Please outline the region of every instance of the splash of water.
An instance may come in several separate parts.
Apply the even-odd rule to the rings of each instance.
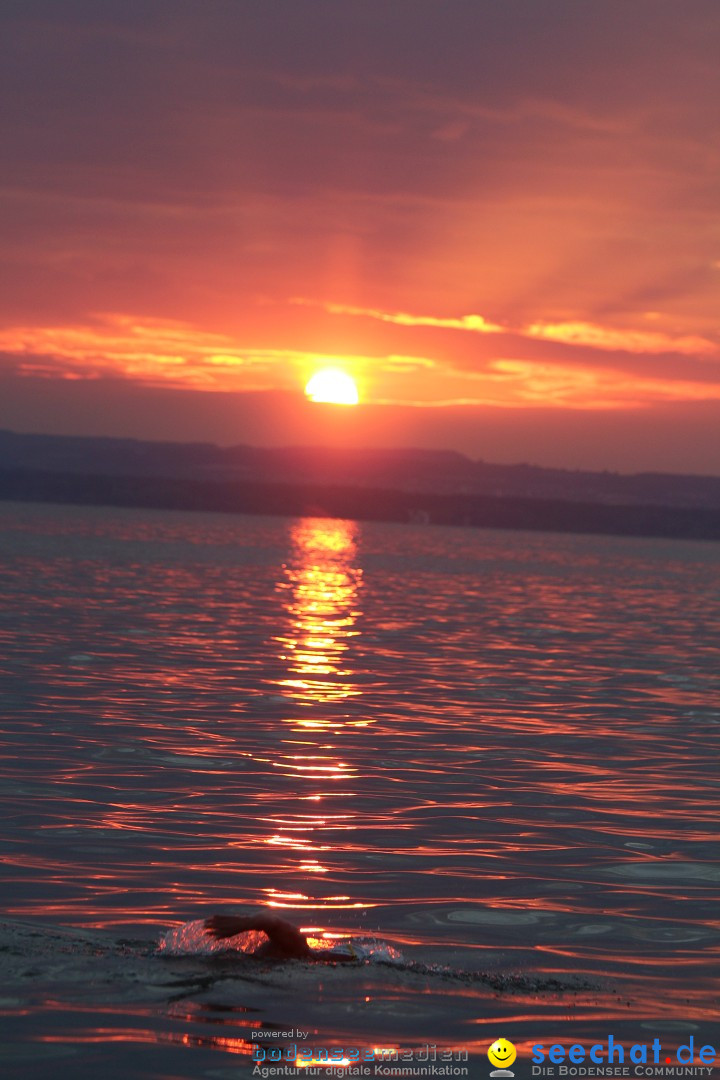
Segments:
[[[166,932],[160,940],[158,950],[170,956],[211,955],[240,952],[251,955],[267,938],[262,931],[246,931],[229,938],[217,939],[210,935],[205,927],[205,920],[194,920]]]
[[[195,920],[167,931],[159,941],[158,951],[169,956],[204,956],[239,953],[251,956],[267,939],[263,931],[246,931],[229,938],[218,940],[211,936],[206,929],[204,920]],[[309,942],[314,951],[352,957],[359,962],[369,962],[402,965],[405,961],[400,951],[387,943],[373,938],[348,937],[339,941],[331,939],[311,938]]]

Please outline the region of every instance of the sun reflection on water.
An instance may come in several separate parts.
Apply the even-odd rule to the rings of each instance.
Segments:
[[[293,553],[290,562],[284,566],[284,580],[278,584],[278,590],[284,597],[289,626],[285,634],[277,638],[281,650],[281,659],[288,663],[289,677],[279,682],[285,695],[309,705],[340,702],[360,694],[360,690],[352,684],[347,654],[351,639],[359,634],[356,624],[360,613],[358,604],[363,572],[355,565],[357,524],[349,521],[317,519],[303,519],[292,524],[291,538]],[[308,730],[332,728],[334,718],[322,716],[315,709],[315,714],[297,723]]]
[[[276,584],[286,617],[286,629],[274,639],[287,673],[276,682],[289,707],[281,721],[286,733],[270,763],[292,788],[290,801],[324,803],[331,793],[349,800],[353,793],[336,790],[337,783],[357,779],[357,767],[342,757],[335,741],[348,729],[367,726],[367,721],[348,714],[346,705],[361,696],[351,664],[351,644],[360,634],[359,626],[362,571],[357,565],[357,523],[341,520],[303,519],[291,525],[291,557],[283,567],[283,579]],[[335,812],[318,805],[318,813],[309,814],[303,805],[296,812],[286,807],[281,815],[263,818],[273,830],[261,842],[285,853],[286,861],[280,868],[286,880],[299,881],[298,890],[266,888],[264,903],[271,907],[300,910],[368,907],[345,892],[317,894],[312,886],[328,874],[328,885],[333,876],[332,852],[339,850],[338,834],[357,829],[352,813]],[[324,863],[312,857],[323,853]]]

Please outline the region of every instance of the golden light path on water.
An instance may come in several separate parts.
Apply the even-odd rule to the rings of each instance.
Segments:
[[[264,842],[288,851],[288,866],[305,883],[310,875],[326,875],[330,869],[322,860],[322,854],[332,851],[333,844],[327,842],[328,832],[336,836],[355,830],[351,793],[347,794],[350,812],[337,810],[343,792],[309,791],[308,784],[329,783],[335,788],[348,782],[357,783],[357,769],[337,755],[337,746],[329,741],[348,725],[367,728],[372,720],[351,718],[342,712],[342,702],[361,695],[348,666],[350,639],[357,637],[362,571],[357,565],[356,524],[344,520],[304,519],[291,525],[291,558],[283,568],[283,579],[277,586],[288,619],[287,633],[278,637],[279,659],[288,666],[288,677],[278,680],[282,694],[301,709],[300,714],[281,718],[288,731],[282,742],[286,752],[272,764],[287,773],[282,785],[301,803],[312,803],[316,812],[310,814],[307,809],[263,819],[279,829]],[[327,908],[358,908],[370,906],[348,896],[306,891],[290,892],[266,889],[268,906],[303,911]]]

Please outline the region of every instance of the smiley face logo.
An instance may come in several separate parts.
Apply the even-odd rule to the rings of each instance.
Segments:
[[[503,1038],[499,1038],[489,1048],[487,1053],[490,1063],[494,1066],[501,1069],[505,1069],[512,1065],[516,1059],[517,1053],[514,1044]]]

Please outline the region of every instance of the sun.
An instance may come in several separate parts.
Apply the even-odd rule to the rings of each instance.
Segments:
[[[342,370],[335,368],[324,368],[313,375],[306,384],[305,393],[313,402],[331,403],[345,405],[357,405],[359,400],[357,385],[352,377]]]

